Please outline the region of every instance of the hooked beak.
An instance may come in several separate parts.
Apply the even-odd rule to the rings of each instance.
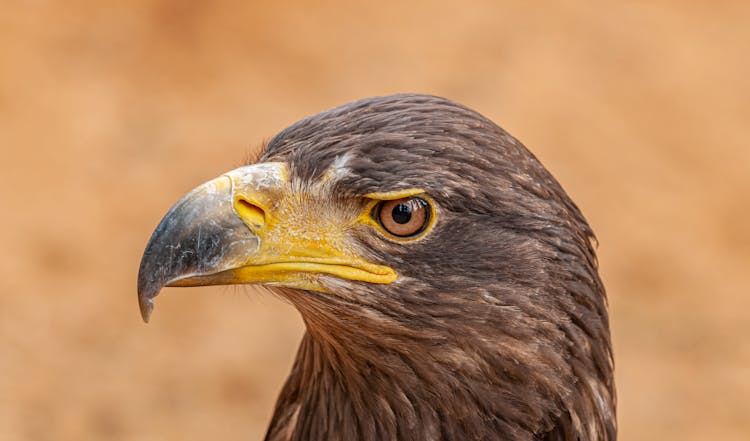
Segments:
[[[392,283],[398,275],[391,268],[370,263],[353,254],[351,248],[342,243],[341,230],[326,227],[315,219],[295,216],[291,219],[286,210],[275,209],[292,191],[288,185],[286,165],[281,163],[260,163],[239,168],[197,187],[177,202],[163,218],[152,235],[141,261],[138,278],[138,297],[142,317],[147,323],[153,309],[153,300],[164,286],[197,286],[259,283],[325,292],[325,288],[320,282],[320,275],[331,275],[346,279],[371,283]]]

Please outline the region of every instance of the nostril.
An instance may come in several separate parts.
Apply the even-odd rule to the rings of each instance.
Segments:
[[[252,230],[256,232],[265,225],[265,212],[262,208],[243,198],[238,198],[235,202],[235,210],[244,223]]]

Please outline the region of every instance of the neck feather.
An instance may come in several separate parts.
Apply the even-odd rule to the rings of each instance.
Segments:
[[[532,440],[552,429],[564,408],[560,394],[570,394],[567,386],[574,382],[564,360],[547,356],[555,351],[539,342],[526,341],[523,334],[492,334],[465,319],[465,329],[440,327],[437,323],[426,323],[419,327],[379,316],[366,305],[356,311],[338,305],[330,309],[296,303],[306,321],[308,330],[303,339],[292,371],[280,395],[266,441],[337,440],[396,440],[410,441],[433,440]],[[479,311],[468,311],[467,317],[481,317]]]

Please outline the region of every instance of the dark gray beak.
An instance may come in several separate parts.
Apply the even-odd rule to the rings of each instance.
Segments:
[[[197,187],[174,205],[160,222],[147,245],[140,264],[138,279],[138,294],[141,316],[147,323],[153,309],[153,299],[165,285],[191,286],[190,280],[217,273],[243,264],[259,247],[259,238],[249,230],[233,210],[232,177],[225,175]]]

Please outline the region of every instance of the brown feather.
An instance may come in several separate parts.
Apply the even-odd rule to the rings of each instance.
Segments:
[[[373,262],[384,262],[398,270],[400,279],[389,286],[330,280],[332,295],[287,289],[278,290],[299,309],[308,327],[293,369],[281,393],[266,439],[270,441],[293,440],[616,440],[616,428],[613,365],[605,291],[599,276],[592,231],[582,214],[555,179],[520,142],[480,114],[445,99],[422,95],[397,95],[357,101],[302,120],[272,138],[260,160],[289,162],[293,178],[303,186],[316,181],[338,160],[346,169],[330,196],[342,204],[356,204],[361,194],[417,187],[425,190],[438,204],[440,218],[426,238],[409,244],[393,243],[358,229],[350,238]]]

